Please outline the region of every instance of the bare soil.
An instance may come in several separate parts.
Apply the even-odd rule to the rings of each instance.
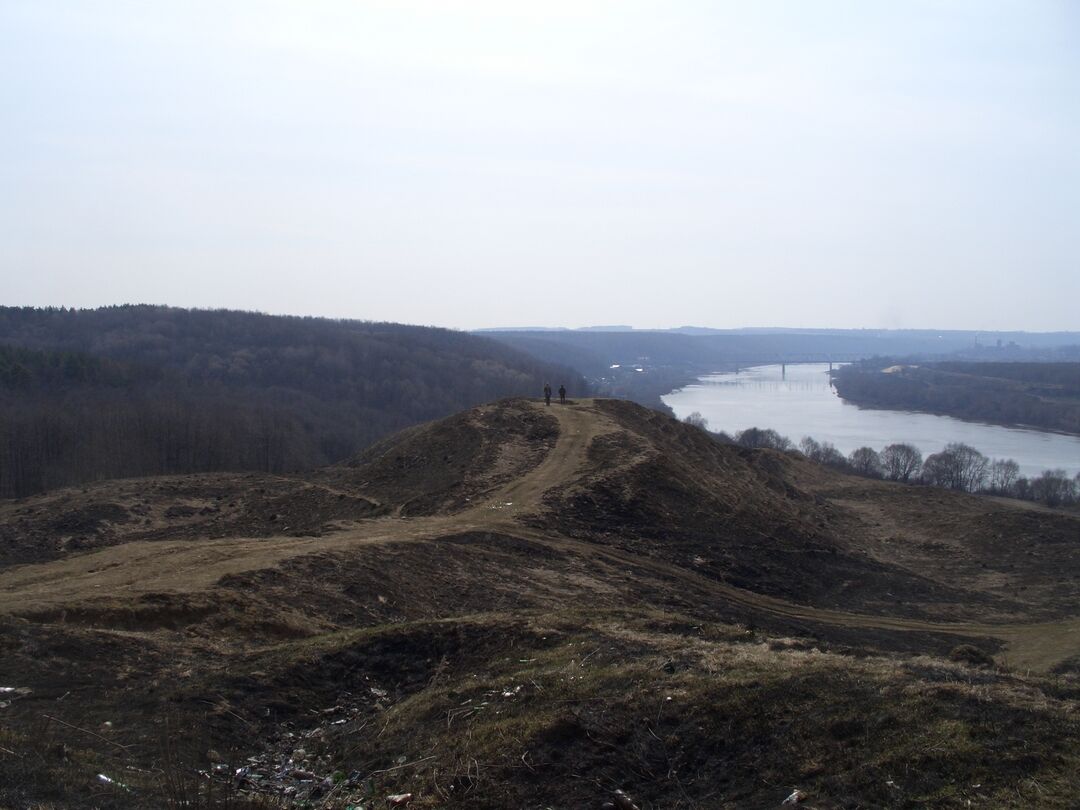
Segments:
[[[720,446],[702,432],[630,403],[600,400],[556,405],[510,399],[404,432],[350,462],[305,476],[215,475],[115,481],[0,504],[0,687],[20,690],[0,693],[0,807],[385,806],[387,795],[413,793],[411,807],[599,807],[623,789],[642,807],[774,807],[797,788],[809,807],[1074,807],[1080,786],[1080,686],[1074,674],[1080,655],[1080,517],[996,500],[852,478],[782,454]]]

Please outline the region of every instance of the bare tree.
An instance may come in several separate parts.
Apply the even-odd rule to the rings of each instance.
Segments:
[[[804,437],[800,443],[800,451],[809,459],[817,463],[843,469],[848,466],[848,461],[844,456],[835,446],[828,442],[818,442],[811,437]]]
[[[708,430],[708,421],[700,412],[696,411],[688,415],[683,420],[684,423],[700,429],[706,431]]]
[[[908,481],[913,477],[917,476],[922,465],[922,455],[918,448],[910,444],[902,443],[893,443],[884,448],[880,455],[880,460],[885,474],[889,479],[899,481]]]
[[[1072,502],[1076,496],[1074,482],[1063,469],[1045,470],[1031,482],[1032,495],[1035,499],[1052,507]]]
[[[794,449],[790,440],[771,429],[762,429],[755,427],[750,427],[736,434],[735,439],[739,445],[751,448],[764,448],[785,451]]]
[[[989,465],[989,459],[973,447],[962,443],[949,443],[943,451],[927,457],[923,465],[922,477],[925,482],[935,486],[973,492],[981,488],[986,479]]]
[[[863,446],[853,451],[848,455],[848,463],[853,471],[857,474],[867,477],[880,478],[883,470],[879,453],[872,448]]]
[[[990,464],[988,484],[990,490],[996,493],[1005,494],[1011,493],[1019,476],[1019,467],[1016,461],[1011,459],[996,459]]]

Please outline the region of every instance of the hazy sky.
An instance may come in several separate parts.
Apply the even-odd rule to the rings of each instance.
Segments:
[[[1055,330],[1080,328],[1080,3],[1075,0],[626,2],[195,1],[0,0],[0,303],[81,306],[137,301],[461,326],[627,324],[643,327],[789,325]]]

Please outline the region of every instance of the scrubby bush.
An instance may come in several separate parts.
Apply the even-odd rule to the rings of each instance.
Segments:
[[[762,429],[755,427],[750,427],[736,434],[735,439],[738,444],[744,447],[762,449],[770,449],[782,451],[788,451],[793,449],[792,441],[771,429]]]

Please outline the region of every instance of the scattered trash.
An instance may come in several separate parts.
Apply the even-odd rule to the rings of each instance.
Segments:
[[[0,687],[0,695],[4,696],[9,699],[0,700],[0,709],[6,708],[12,704],[16,700],[31,694],[33,690],[28,687]]]
[[[795,805],[804,801],[808,797],[803,791],[796,789],[787,798],[783,800],[782,805]]]
[[[618,788],[614,793],[614,805],[621,810],[640,810],[637,806],[626,792]]]
[[[208,752],[211,765],[207,770],[197,771],[203,779],[222,786],[229,786],[238,795],[260,800],[272,797],[283,807],[352,807],[356,810],[374,810],[378,807],[387,807],[383,798],[386,794],[377,788],[373,776],[382,771],[341,771],[324,753],[344,736],[361,732],[374,714],[385,710],[392,698],[392,692],[373,685],[372,678],[357,692],[342,691],[320,709],[313,709],[301,718],[282,721],[276,732],[264,738],[264,748],[243,759],[241,768],[234,762],[227,767],[214,751]],[[407,754],[400,753],[389,770],[397,772],[434,758],[425,757],[410,763]],[[390,807],[403,807],[415,798],[414,794],[401,793],[391,797]]]
[[[131,793],[131,789],[126,785],[102,773],[97,774],[99,780],[107,784],[113,785]]]

